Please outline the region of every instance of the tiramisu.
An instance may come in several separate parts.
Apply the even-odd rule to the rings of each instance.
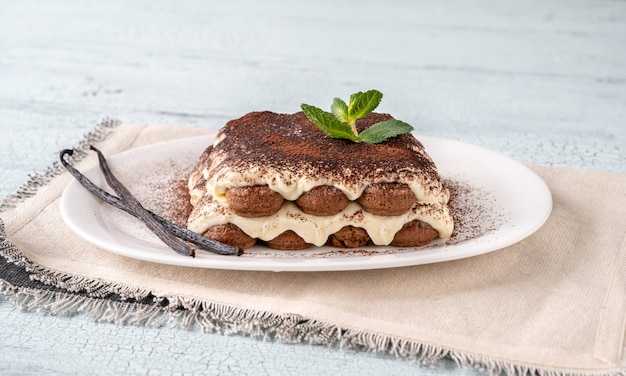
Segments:
[[[270,112],[254,112],[229,122],[219,131],[213,144],[203,153],[189,179],[189,188],[193,210],[188,220],[188,229],[221,242],[244,248],[259,244],[278,249],[303,249],[311,246],[358,247],[374,245],[409,247],[426,245],[436,238],[449,239],[453,229],[453,222],[448,206],[449,192],[442,184],[436,167],[420,142],[409,132],[375,144],[326,137],[304,113],[282,114]],[[389,114],[372,113],[356,121],[356,129],[360,132],[379,122],[393,119]]]

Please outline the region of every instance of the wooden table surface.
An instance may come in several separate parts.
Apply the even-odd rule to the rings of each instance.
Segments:
[[[55,160],[59,150],[73,146],[105,117],[129,123],[178,124],[218,129],[228,120],[255,110],[296,112],[302,102],[328,107],[333,96],[346,97],[352,92],[376,88],[386,95],[379,109],[413,124],[419,134],[455,139],[492,149],[524,163],[621,172],[626,171],[626,2],[605,0],[573,1],[505,1],[487,0],[419,1],[277,1],[98,1],[92,0],[18,1],[0,0],[0,197],[13,193],[33,174],[41,172]],[[432,368],[421,368],[414,362],[383,355],[301,344],[289,345],[236,336],[225,336],[168,328],[153,329],[94,323],[81,316],[53,317],[38,313],[24,313],[0,297],[0,374],[225,374],[475,374],[475,370],[460,369],[449,359]]]

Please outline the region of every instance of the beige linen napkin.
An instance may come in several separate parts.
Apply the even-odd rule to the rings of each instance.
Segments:
[[[531,167],[549,184],[555,204],[551,217],[537,233],[513,246],[477,257],[420,266],[364,271],[291,273],[218,270],[161,265],[123,257],[101,250],[75,235],[62,221],[59,211],[59,196],[72,177],[57,170],[30,198],[12,198],[14,207],[0,213],[6,232],[5,256],[15,263],[28,264],[34,279],[72,291],[87,291],[87,297],[73,298],[74,307],[105,321],[149,321],[150,317],[192,321],[206,329],[266,336],[280,340],[332,344],[393,353],[430,362],[448,355],[463,365],[481,366],[496,372],[558,374],[623,374],[626,370],[624,347],[626,308],[626,175],[621,174],[546,167]],[[155,142],[209,133],[205,130],[171,126],[122,126],[101,130],[102,141],[96,143],[106,156]],[[16,290],[3,281],[3,293],[17,302],[30,294],[30,307],[44,306],[64,313],[63,296],[57,293]],[[167,308],[142,309],[147,304],[127,303],[122,299],[99,305],[110,292],[124,297],[168,302]],[[81,170],[96,163],[91,153],[75,164]]]

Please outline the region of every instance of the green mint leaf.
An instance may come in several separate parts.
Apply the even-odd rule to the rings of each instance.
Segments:
[[[305,104],[301,104],[301,109],[310,121],[314,123],[318,129],[319,129],[326,135],[332,138],[341,138],[348,139],[352,141],[356,141],[357,137],[350,126],[341,122],[332,114],[324,111],[314,106]]]
[[[382,99],[382,93],[376,90],[369,90],[365,92],[359,92],[351,95],[350,100],[348,106],[348,114],[349,122],[352,122],[357,119],[362,118],[366,116],[374,110],[380,103]]]
[[[393,119],[377,123],[362,132],[358,132],[356,126],[356,120],[367,116],[378,106],[382,99],[382,93],[376,90],[369,90],[365,92],[358,92],[351,95],[348,104],[339,98],[334,98],[331,108],[331,113],[324,111],[317,107],[306,104],[301,104],[301,109],[310,121],[321,131],[327,136],[333,138],[341,138],[350,140],[354,142],[361,142],[373,144],[382,142],[386,140],[412,131],[414,127],[404,122]]]
[[[338,98],[334,98],[333,102],[331,106],[331,111],[334,116],[341,122],[343,123],[347,123],[348,121],[348,106],[342,99]]]
[[[414,129],[412,126],[400,120],[392,119],[376,123],[360,133],[357,138],[357,141],[374,144],[382,142],[390,138],[406,133],[410,132]]]

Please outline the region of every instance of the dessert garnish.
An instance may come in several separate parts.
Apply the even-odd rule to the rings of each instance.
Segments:
[[[380,143],[386,140],[412,131],[413,127],[407,123],[394,119],[385,120],[374,124],[365,130],[359,133],[356,126],[356,120],[365,117],[378,107],[382,99],[383,94],[377,90],[369,90],[365,92],[358,92],[351,95],[347,105],[341,98],[334,98],[330,113],[311,105],[305,104],[301,104],[301,108],[309,120],[311,120],[327,137],[346,139],[356,142],[360,142],[373,144]]]
[[[66,154],[70,156],[75,152],[69,148],[60,152],[60,162],[73,177],[90,192],[108,204],[126,212],[142,220],[150,230],[154,233],[169,247],[181,255],[195,257],[195,249],[189,243],[196,245],[200,249],[222,255],[231,255],[240,256],[243,251],[240,247],[235,247],[213,240],[181,227],[146,209],[142,205],[114,175],[111,171],[103,154],[96,148],[90,145],[90,149],[97,153],[100,168],[107,182],[119,197],[113,195],[103,190],[69,164],[65,158]]]

